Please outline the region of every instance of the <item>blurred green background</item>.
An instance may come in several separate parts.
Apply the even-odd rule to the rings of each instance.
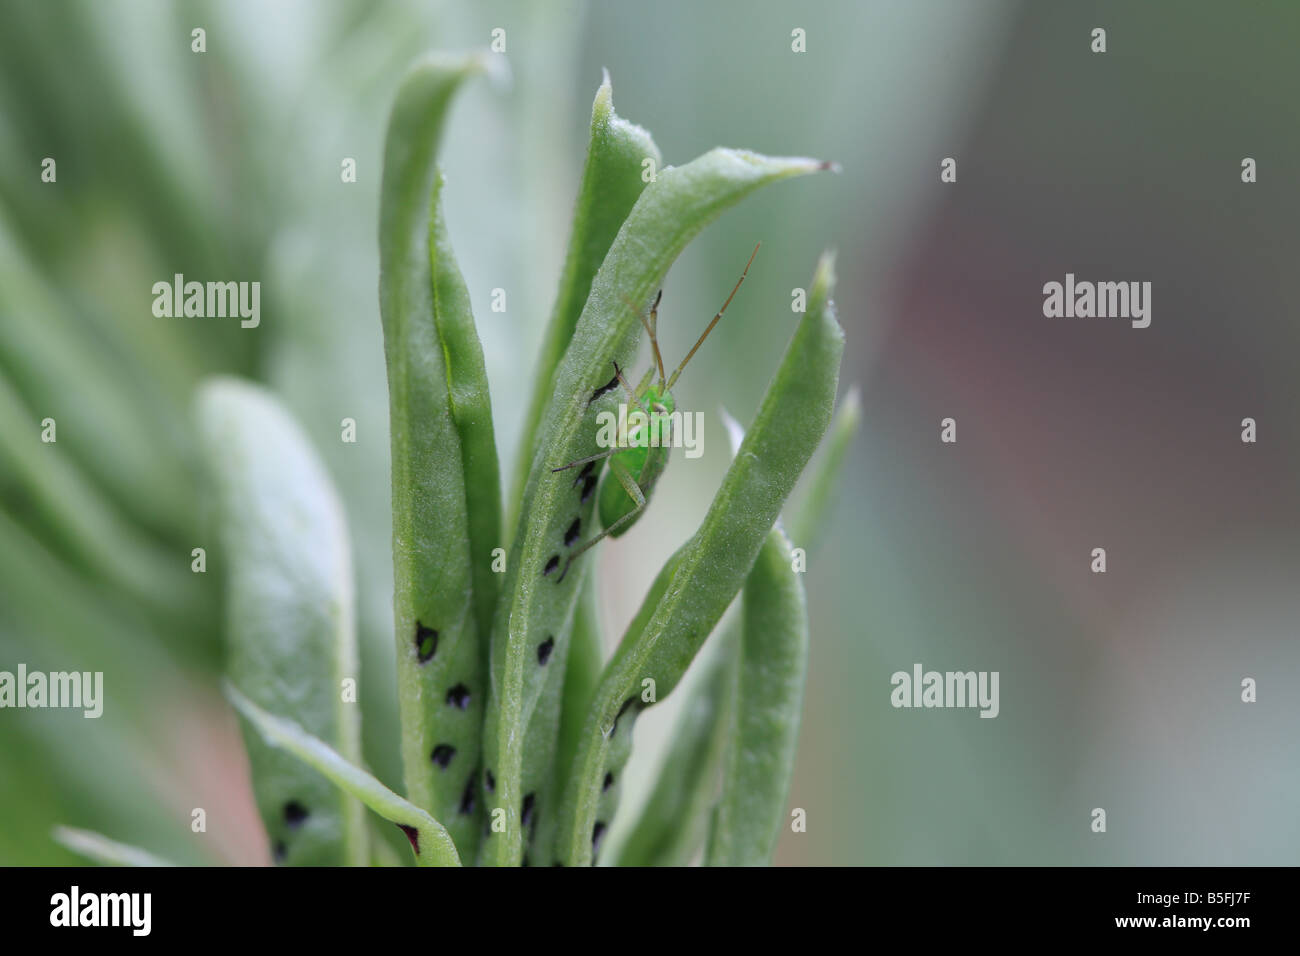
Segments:
[[[834,159],[843,173],[782,185],[749,199],[695,242],[669,274],[659,321],[666,359],[682,355],[729,290],[755,241],[764,246],[732,310],[676,389],[683,407],[706,411],[705,457],[670,467],[646,521],[600,553],[601,608],[608,641],[616,640],[658,566],[696,527],[728,462],[718,406],[748,422],[795,323],[789,302],[825,246],[838,249],[840,317],[849,338],[842,381],[863,386],[865,417],[832,526],[807,575],[814,647],[793,805],[808,810],[808,833],[783,837],[777,861],[802,864],[1294,864],[1298,859],[1300,546],[1300,363],[1291,279],[1298,256],[1297,7],[1292,3],[741,2],[215,2],[3,0],[0,23],[0,669],[103,670],[107,700],[99,721],[66,711],[0,711],[0,864],[76,863],[48,837],[54,822],[91,828],[182,862],[267,863],[236,725],[219,696],[221,575],[204,510],[190,418],[193,387],[206,373],[235,372],[270,384],[302,420],[341,488],[355,544],[366,759],[390,785],[400,786],[392,664],[387,399],[377,301],[377,214],[382,132],[401,71],[424,50],[485,48],[495,27],[506,29],[505,69],[465,90],[444,141],[447,217],[486,351],[504,475],[510,475],[533,362],[560,270],[595,88],[608,67],[618,113],[651,129],[668,163],[683,163],[716,144]],[[1154,282],[1152,327],[1042,317],[1041,285],[1065,275]],[[919,662],[933,670],[999,670],[1002,713],[893,710],[888,677]],[[172,277],[262,282],[262,326],[245,331],[235,320],[154,318],[151,286]],[[651,765],[672,700],[638,723],[638,774]],[[940,418],[958,419],[957,445],[939,443]],[[1090,550],[1108,548],[1108,574],[1089,573]],[[189,572],[193,547],[209,548],[208,574]],[[1259,680],[1259,703],[1240,703],[1241,678]],[[1239,442],[1244,416],[1259,421],[1259,444]],[[1107,808],[1108,833],[1089,832],[1091,808]],[[1259,183],[1240,183],[1243,156],[1258,160]],[[958,183],[939,182],[942,158],[958,159]],[[1107,28],[1108,52],[1090,53],[1090,30]],[[340,442],[340,419],[357,420],[358,443]],[[39,442],[45,417],[57,419],[58,444]],[[339,181],[344,157],[357,160],[358,182]],[[40,181],[42,158],[57,160],[57,183]],[[192,28],[206,29],[207,53],[191,53]],[[207,811],[207,833],[189,831],[195,807]],[[506,289],[507,311],[490,311],[492,289]],[[792,29],[806,31],[807,53],[791,52]]]

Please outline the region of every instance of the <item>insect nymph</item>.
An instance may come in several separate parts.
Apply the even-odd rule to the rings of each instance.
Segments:
[[[572,561],[607,536],[618,537],[629,529],[640,516],[667,464],[672,435],[672,416],[676,407],[671,391],[685,367],[722,317],[745,279],[758,250],[757,244],[739,279],[704,331],[671,376],[666,376],[657,338],[657,311],[662,295],[661,289],[649,309],[649,319],[637,312],[649,337],[654,362],[634,390],[614,362],[615,378],[592,394],[587,405],[618,385],[623,387],[633,411],[642,415],[636,426],[619,435],[615,446],[592,456],[574,461],[552,470],[558,472],[581,466],[583,470],[575,485],[584,482],[587,489],[595,488],[603,462],[608,462],[609,474],[600,485],[596,511],[602,531],[570,551],[559,580],[563,580]]]

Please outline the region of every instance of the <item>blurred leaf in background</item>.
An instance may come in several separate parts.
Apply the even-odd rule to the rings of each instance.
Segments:
[[[693,408],[753,407],[767,382],[748,371],[773,367],[795,321],[790,298],[825,243],[840,246],[850,356],[845,381],[860,379],[884,322],[878,289],[929,201],[912,165],[948,148],[1008,26],[1008,5],[826,3],[796,14],[782,3],[642,4],[349,2],[4,1],[0,6],[0,538],[0,668],[104,670],[107,699],[102,719],[55,711],[0,713],[0,864],[74,862],[49,836],[55,821],[99,831],[179,862],[267,862],[234,720],[217,693],[222,567],[192,573],[193,548],[212,548],[191,417],[194,384],[209,373],[233,373],[269,384],[302,422],[343,497],[355,547],[366,761],[384,783],[400,785],[393,675],[387,404],[378,303],[377,209],[383,128],[399,77],[419,53],[487,47],[493,28],[507,31],[499,82],[473,84],[453,113],[444,157],[446,217],[481,326],[505,475],[512,472],[532,364],[556,284],[579,177],[591,94],[608,66],[622,115],[653,130],[668,163],[680,164],[717,144],[838,159],[845,174],[794,193],[764,195],[706,233],[669,276],[660,323],[666,352],[680,354],[732,282],[746,252],[761,238],[765,249],[714,348],[701,353],[682,399]],[[606,633],[620,633],[657,566],[697,525],[728,461],[720,427],[701,462],[668,471],[656,518],[607,550]],[[253,330],[227,319],[157,318],[151,311],[153,285],[179,274],[196,281],[260,281],[262,322]],[[817,598],[840,584],[811,581],[813,669],[855,636]],[[823,741],[806,758],[804,787],[831,789]],[[830,854],[812,841],[782,857],[811,862]],[[816,718],[816,686],[804,738],[829,731]],[[39,442],[44,418],[57,420],[57,443]],[[792,53],[793,27],[807,30],[808,53]],[[191,812],[206,809],[206,835],[191,833]],[[356,443],[340,441],[342,419],[356,421]],[[57,180],[41,182],[44,158],[56,160]],[[491,309],[495,289],[506,291],[506,312]],[[204,30],[205,52],[193,52],[193,30]],[[356,182],[343,181],[345,161],[355,161]],[[862,841],[841,851],[860,860]]]

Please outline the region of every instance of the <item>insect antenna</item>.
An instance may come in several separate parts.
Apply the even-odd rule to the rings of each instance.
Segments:
[[[739,289],[744,280],[761,244],[759,242],[755,247],[739,279],[724,303],[715,315],[700,337],[665,384],[665,389],[671,389],[688,363],[719,321]]]
[[[659,375],[659,381],[662,386],[665,382],[665,373],[664,366],[657,337],[657,310],[662,298],[662,288],[657,294],[650,308],[650,319],[646,326]]]
[[[664,366],[657,338],[657,310],[662,297],[662,289],[660,289],[650,307],[650,320],[624,296],[624,301],[637,315],[647,333],[652,349],[661,385],[665,380]]]

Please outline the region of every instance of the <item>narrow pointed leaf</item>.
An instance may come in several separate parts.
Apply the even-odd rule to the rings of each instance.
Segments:
[[[727,626],[708,640],[692,671],[677,692],[689,694],[671,728],[652,789],[621,837],[602,854],[602,864],[620,866],[687,866],[703,844],[716,796],[720,772],[726,752],[732,669],[740,645],[739,627]],[[610,838],[616,838],[624,823],[617,819]]]
[[[438,180],[436,156],[445,118],[456,89],[479,65],[475,59],[427,59],[413,67],[402,82],[390,118],[385,146],[380,218],[380,298],[390,399],[395,631],[405,787],[412,802],[442,819],[463,853],[471,854],[479,832],[478,818],[464,797],[476,786],[481,712],[486,691],[477,623],[484,611],[476,601],[466,478],[466,461],[495,469],[495,454],[487,455],[482,431],[475,434],[467,457],[461,436],[487,408],[478,380],[479,357],[460,281],[435,219],[430,230]],[[458,381],[452,384],[451,358],[439,332],[453,339]],[[477,511],[478,531],[491,526],[490,507]],[[439,302],[450,310],[460,303],[455,316],[437,317]]]
[[[830,257],[823,257],[815,274],[808,311],[801,320],[778,371],[700,528],[661,572],[602,677],[585,727],[564,800],[560,856],[567,865],[588,865],[608,821],[609,805],[601,800],[601,785],[607,773],[617,777],[627,758],[636,711],[647,704],[644,680],[653,680],[658,700],[669,694],[742,585],[796,480],[825,432],[831,416],[844,338],[829,299],[833,281]]]
[[[486,794],[489,807],[504,810],[504,831],[488,836],[486,862],[517,866],[524,853],[520,817],[526,793],[535,792],[549,772],[555,741],[555,726],[528,727],[536,714],[558,720],[558,709],[548,701],[560,684],[547,681],[547,670],[537,662],[537,645],[554,638],[559,662],[567,658],[567,624],[591,554],[580,560],[566,576],[560,573],[568,530],[576,525],[590,531],[592,495],[585,500],[572,472],[554,470],[597,451],[596,415],[618,399],[612,391],[602,401],[588,402],[594,391],[610,381],[613,361],[625,366],[634,353],[641,330],[640,318],[627,303],[646,304],[687,242],[721,212],[763,185],[830,167],[811,159],[777,159],[729,149],[716,149],[683,166],[661,170],[635,204],[599,270],[572,339],[555,376],[556,385],[542,421],[543,450],[532,463],[493,631],[491,661],[493,693],[485,720],[484,765],[494,776],[495,790]],[[529,780],[524,778],[525,739],[531,767]],[[756,553],[761,537],[754,544],[748,560]]]
[[[780,527],[772,529],[746,581],[742,598],[742,639],[729,722],[729,747],[724,766],[721,795],[713,823],[706,862],[712,866],[752,866],[769,864],[786,817],[786,806],[794,767],[806,677],[809,638],[806,599],[800,574],[793,569],[792,547]]]
[[[208,548],[209,571],[225,576],[228,671],[233,681],[260,706],[293,713],[302,725],[355,761],[360,760],[360,717],[357,703],[345,701],[342,682],[359,680],[350,545],[343,509],[323,466],[296,422],[270,393],[258,386],[225,378],[210,380],[199,391],[198,412],[203,448],[216,492],[217,546]],[[292,865],[362,865],[367,858],[364,818],[359,805],[302,764],[265,746],[257,736],[246,736],[256,801],[277,860]]]
[[[492,569],[492,551],[501,546],[501,494],[499,468],[487,374],[481,344],[475,327],[468,290],[455,259],[440,204],[444,177],[439,173],[434,182],[429,241],[433,290],[433,313],[446,364],[451,413],[460,439],[468,521],[475,614],[484,664],[498,589],[498,576]],[[480,702],[472,707],[476,720],[483,711]]]
[[[860,393],[855,385],[849,389],[836,411],[826,439],[817,456],[810,465],[807,478],[808,487],[788,523],[792,543],[808,552],[815,546],[824,530],[826,520],[835,502],[837,489],[849,448],[861,424]]]
[[[607,73],[593,103],[588,151],[573,218],[573,225],[560,286],[538,358],[532,400],[524,406],[524,423],[511,493],[511,527],[517,517],[517,508],[539,443],[538,426],[553,389],[555,372],[570,341],[590,291],[592,282],[616,235],[646,184],[644,160],[651,160],[656,171],[663,161],[648,131],[617,116],[613,108],[612,87]]]
[[[560,820],[558,809],[563,795],[564,781],[576,751],[585,717],[603,665],[603,651],[597,612],[594,576],[588,575],[575,611],[562,689],[554,769],[533,811],[537,815],[536,832],[529,855],[531,864],[547,866],[554,864]]]
[[[714,808],[730,724],[730,707],[740,648],[740,624],[738,615],[706,641],[676,695],[685,695],[658,764],[652,788],[638,806],[629,806],[621,791],[610,801],[605,815],[614,817],[607,848],[602,852],[602,866],[685,866],[705,843]],[[746,430],[724,406],[719,408],[720,418],[728,436],[732,461],[738,455]]]

